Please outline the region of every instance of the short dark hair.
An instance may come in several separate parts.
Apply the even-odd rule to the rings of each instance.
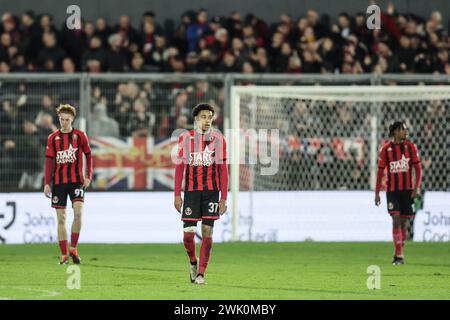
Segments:
[[[396,121],[390,125],[389,128],[389,136],[392,137],[393,137],[394,131],[399,129],[406,125],[404,121]]]
[[[210,104],[206,103],[200,103],[193,108],[192,112],[192,116],[195,117],[199,114],[199,112],[203,110],[207,110],[211,111],[214,116],[214,109]]]

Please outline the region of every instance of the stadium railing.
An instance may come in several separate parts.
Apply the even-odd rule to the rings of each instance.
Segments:
[[[167,159],[172,131],[179,127],[190,128],[192,121],[189,111],[194,104],[203,101],[211,102],[219,112],[218,127],[223,130],[230,128],[230,89],[234,85],[450,85],[450,77],[443,75],[402,75],[396,74],[330,75],[304,74],[300,75],[270,74],[132,74],[125,73],[117,74],[24,74],[0,74],[0,163],[0,192],[41,190],[42,184],[45,142],[51,125],[58,125],[56,117],[49,118],[46,114],[52,114],[59,103],[71,103],[77,107],[78,115],[75,126],[87,131],[91,137],[96,159],[96,176],[92,186],[94,190],[171,190],[171,181],[163,177],[172,170]],[[371,189],[369,183],[349,185],[348,188]],[[301,188],[320,188],[320,184],[312,185],[300,183]],[[159,174],[153,175],[147,174],[148,168],[158,170]],[[134,175],[133,181],[124,183],[127,175]],[[326,188],[337,189],[342,187],[331,183]],[[448,182],[443,189],[450,190]]]

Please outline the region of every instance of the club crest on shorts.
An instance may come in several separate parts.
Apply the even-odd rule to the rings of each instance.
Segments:
[[[388,209],[390,210],[394,209],[394,206],[392,202],[389,202],[388,205]]]
[[[190,207],[187,207],[185,210],[185,214],[189,216],[190,215],[192,214],[192,211]]]
[[[59,200],[57,196],[55,196],[52,198],[52,202],[54,203],[58,203]]]

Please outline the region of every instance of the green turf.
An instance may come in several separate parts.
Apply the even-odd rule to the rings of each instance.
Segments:
[[[191,284],[188,280],[187,257],[182,244],[104,245],[80,244],[79,249],[84,262],[81,266],[81,289],[67,290],[68,266],[57,265],[58,255],[58,245],[0,245],[0,299],[450,299],[450,245],[446,243],[408,243],[406,247],[406,265],[391,266],[392,245],[388,243],[326,243],[304,242],[300,243],[237,243],[215,244],[206,276],[208,284],[204,286]],[[367,290],[368,265],[378,265],[381,269],[381,290]]]

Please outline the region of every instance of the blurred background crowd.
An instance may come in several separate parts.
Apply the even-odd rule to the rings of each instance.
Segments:
[[[302,17],[294,17],[287,13],[280,16],[278,21],[264,21],[253,14],[244,14],[235,10],[228,16],[212,16],[204,9],[186,11],[178,20],[167,19],[160,24],[154,12],[148,11],[142,13],[141,21],[131,21],[127,15],[122,15],[118,21],[108,21],[100,16],[94,21],[82,21],[80,30],[68,30],[66,26],[55,26],[51,15],[27,11],[19,15],[1,11],[0,38],[0,73],[66,73],[86,72],[91,74],[106,73],[230,73],[253,74],[271,73],[296,74],[358,74],[369,73],[450,74],[449,54],[450,40],[440,12],[435,10],[427,17],[397,11],[391,3],[381,14],[382,30],[367,30],[365,13],[350,15],[344,12],[333,18],[310,9]],[[169,137],[176,128],[192,128],[191,108],[197,103],[206,101],[216,109],[216,125],[222,129],[224,121],[225,90],[223,81],[159,82],[145,80],[121,81],[97,81],[93,79],[89,91],[90,100],[87,131],[90,136],[107,136],[122,139],[128,137],[152,137],[159,140]],[[60,103],[70,103],[78,107],[80,95],[79,82],[75,80],[32,83],[20,81],[0,81],[0,178],[3,188],[40,188],[42,180],[42,159],[48,135],[60,126],[53,110]],[[333,188],[368,188],[367,168],[367,155],[363,163],[356,153],[344,159],[338,157],[328,144],[312,156],[305,157],[298,141],[304,138],[324,137],[367,138],[368,110],[346,104],[327,106],[326,111],[317,116],[313,103],[290,103],[287,111],[292,115],[292,122],[278,125],[286,139],[284,149],[291,163],[285,169],[288,175],[294,166],[300,172],[306,163],[314,162],[320,157],[322,166],[320,171],[334,179],[333,172],[336,163],[353,178],[341,185],[337,181],[327,186]],[[432,108],[420,110],[427,118],[422,118],[416,130],[428,138],[433,135],[445,136],[445,128],[439,124],[442,118],[449,119],[449,108]],[[300,188],[325,188],[319,185],[312,185],[312,179],[298,180]],[[411,110],[407,108],[404,113],[406,118]],[[439,140],[445,151],[445,140]],[[363,151],[366,156],[369,150],[366,145]],[[329,171],[325,166],[330,162]]]
[[[414,14],[397,12],[393,5],[389,4],[381,14],[382,30],[367,30],[365,13],[350,15],[344,12],[339,14],[336,21],[313,10],[308,10],[304,16],[294,17],[287,13],[280,16],[278,21],[264,21],[253,14],[246,14],[236,11],[227,16],[210,16],[205,9],[186,11],[178,21],[168,19],[161,25],[151,11],[144,12],[140,21],[131,21],[128,15],[121,16],[118,21],[107,21],[100,16],[94,21],[82,21],[80,30],[68,30],[66,26],[55,26],[50,15],[28,11],[19,16],[6,12],[1,15],[0,35],[0,72],[61,72],[70,73],[79,71],[92,72],[231,72],[254,73],[378,73],[450,73],[448,52],[450,47],[450,40],[440,12],[435,10],[429,17],[422,17]]]

